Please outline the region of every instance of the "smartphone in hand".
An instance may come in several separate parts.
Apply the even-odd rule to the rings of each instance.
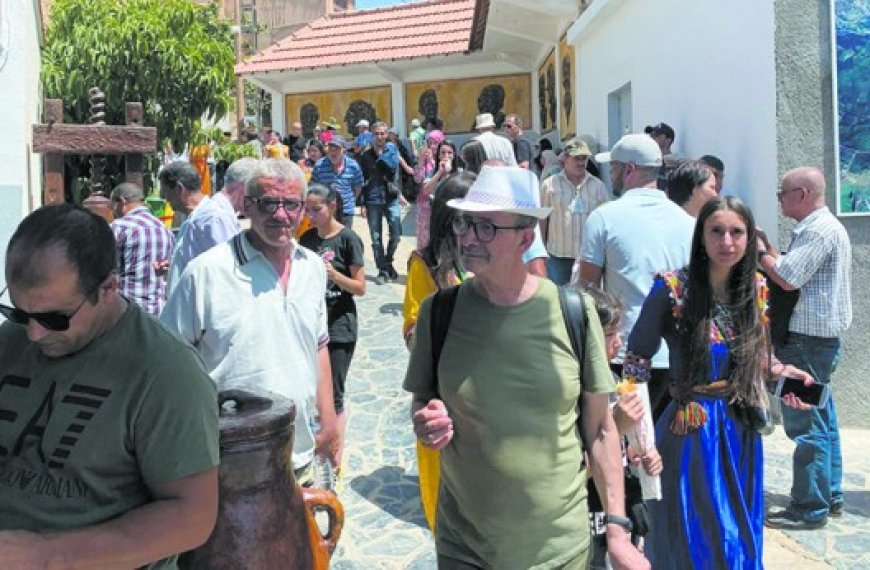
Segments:
[[[789,377],[781,377],[778,382],[774,394],[780,398],[788,394],[793,394],[805,403],[818,408],[825,408],[830,397],[830,388],[828,384],[816,383],[809,386],[805,385],[803,380]]]

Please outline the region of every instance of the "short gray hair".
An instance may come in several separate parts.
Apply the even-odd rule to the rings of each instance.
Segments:
[[[638,177],[638,184],[645,184],[657,180],[658,175],[659,173],[660,167],[656,166],[644,166],[636,165],[636,170]]]
[[[174,189],[179,183],[189,192],[200,192],[201,184],[201,179],[197,170],[187,161],[183,161],[179,160],[171,163],[162,168],[158,174],[158,178],[161,183]]]
[[[372,133],[373,131],[382,127],[388,129],[388,125],[383,121],[376,121],[375,123],[371,125],[371,129]]]
[[[225,186],[240,182],[244,184],[249,180],[252,173],[259,164],[259,160],[252,157],[243,157],[233,162],[228,168],[225,174],[224,179]]]
[[[110,198],[112,202],[118,202],[122,201],[127,202],[140,202],[144,200],[144,194],[142,188],[136,184],[131,182],[125,182],[118,185],[112,190]]]
[[[246,182],[245,191],[246,196],[255,197],[259,197],[262,193],[259,182],[261,178],[267,178],[285,181],[300,181],[303,199],[307,193],[307,188],[308,184],[304,173],[298,165],[289,159],[283,158],[267,158],[259,161],[255,168],[250,173],[250,175]]]

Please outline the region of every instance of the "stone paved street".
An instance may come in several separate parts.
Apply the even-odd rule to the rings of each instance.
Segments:
[[[355,229],[363,239],[367,250],[367,294],[358,301],[361,333],[347,383],[350,418],[344,475],[338,487],[347,517],[342,537],[332,563],[333,569],[435,569],[434,547],[419,504],[414,443],[408,415],[408,397],[401,387],[408,356],[401,337],[401,310],[406,258],[413,245],[413,237],[403,237],[396,265],[401,277],[396,284],[379,286],[374,283],[368,233],[364,222],[358,219]],[[765,565],[768,570],[841,569],[870,569],[870,458],[860,445],[870,437],[870,432],[862,430],[843,431],[846,506],[843,519],[833,519],[824,530],[799,532],[765,531]],[[772,507],[786,504],[791,481],[791,443],[780,429],[765,439],[767,501]]]

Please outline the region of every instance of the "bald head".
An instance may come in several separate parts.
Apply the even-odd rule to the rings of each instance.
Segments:
[[[783,176],[783,182],[792,187],[797,187],[804,188],[811,194],[824,200],[825,192],[825,181],[823,173],[817,168],[813,167],[800,167],[789,171]]]

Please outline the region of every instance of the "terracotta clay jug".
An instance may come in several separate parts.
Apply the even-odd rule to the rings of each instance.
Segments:
[[[340,535],[344,520],[343,507],[334,493],[320,489],[301,489],[296,483],[290,461],[294,432],[295,408],[291,401],[272,393],[254,394],[236,389],[219,393],[220,417],[220,459],[219,476],[220,498],[217,524],[207,543],[184,556],[180,563],[185,568],[217,570],[224,569],[271,570],[275,569],[326,570]],[[326,511],[329,523],[327,533],[322,535],[313,517],[316,511]]]

